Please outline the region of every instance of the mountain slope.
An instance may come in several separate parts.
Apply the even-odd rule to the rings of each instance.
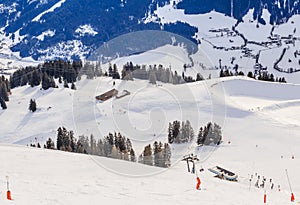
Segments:
[[[13,52],[19,52],[21,57],[31,57],[36,60],[41,60],[58,57],[63,58],[83,58],[89,56],[90,52],[94,50],[106,42],[116,37],[129,32],[143,30],[163,30],[172,32],[191,39],[198,30],[192,24],[188,24],[179,20],[166,25],[162,26],[163,18],[157,21],[148,21],[149,16],[155,16],[154,11],[161,7],[168,5],[183,11],[187,16],[191,14],[205,14],[212,11],[216,11],[236,19],[241,23],[244,16],[251,10],[253,10],[253,20],[263,24],[278,24],[285,23],[294,15],[299,14],[299,0],[294,0],[286,1],[270,0],[242,2],[226,0],[225,2],[216,0],[203,2],[191,0],[174,1],[158,0],[151,1],[123,0],[104,1],[88,0],[81,1],[75,0],[50,0],[30,1],[20,0],[16,1],[6,0],[0,4],[0,23],[2,38],[1,42],[7,42]],[[269,18],[265,19],[263,15],[263,9],[267,9],[270,14]]]

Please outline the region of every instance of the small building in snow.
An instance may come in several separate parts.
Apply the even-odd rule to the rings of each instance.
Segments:
[[[117,95],[118,94],[118,90],[114,89],[110,90],[102,94],[95,97],[96,99],[97,100],[101,101],[105,101]]]

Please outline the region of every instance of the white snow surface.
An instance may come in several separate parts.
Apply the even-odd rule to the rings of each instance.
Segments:
[[[47,13],[53,12],[54,10],[60,7],[61,7],[62,4],[65,3],[66,0],[61,0],[58,2],[49,9],[43,12],[37,16],[33,19],[32,18],[33,23],[35,21],[40,21],[41,17]]]
[[[78,27],[75,31],[75,33],[79,35],[80,36],[90,35],[94,36],[99,33],[93,29],[91,25],[87,24],[84,25],[82,25]]]
[[[55,35],[55,29],[54,31],[49,29],[50,30],[45,31],[38,36],[36,38],[42,41],[44,41],[44,39],[46,36],[50,36],[51,37]]]
[[[45,91],[27,86],[13,89],[8,103],[8,110],[0,110],[1,127],[0,132],[1,150],[0,179],[2,204],[75,204],[97,204],[101,203],[120,204],[223,204],[228,205],[253,204],[262,204],[264,192],[266,190],[268,204],[281,205],[290,203],[290,193],[285,171],[288,170],[297,204],[300,192],[299,177],[299,149],[300,139],[298,135],[300,130],[299,123],[300,100],[299,85],[260,82],[243,77],[233,77],[216,79],[181,85],[175,85],[159,83],[159,86],[151,85],[146,81],[139,80],[129,81],[114,80],[104,77],[88,80],[84,78],[76,84],[77,90],[64,89],[61,84],[58,88]],[[223,142],[220,146],[197,147],[195,143],[184,145],[172,145],[172,166],[167,169],[157,168],[135,163],[74,153],[25,147],[20,145],[39,142],[43,144],[48,137],[55,138],[58,126],[64,126],[69,130],[74,130],[77,136],[81,134],[89,135],[93,133],[95,137],[99,138],[114,130],[119,131],[131,139],[137,156],[141,153],[144,146],[157,140],[167,142],[167,128],[169,121],[176,120],[190,120],[196,135],[200,126],[204,126],[209,121],[213,120],[222,126]],[[195,189],[196,175],[187,172],[186,163],[181,161],[182,155],[195,153],[201,160],[196,163],[197,173],[202,182],[200,191]],[[238,182],[229,182],[216,178],[207,169],[216,165],[226,168],[238,174]],[[130,95],[120,99],[111,99],[102,103],[96,102],[94,97],[113,88],[130,91]],[[267,177],[266,189],[255,188],[256,174]],[[13,201],[5,201],[6,187],[5,175],[9,177]],[[38,109],[34,114],[28,111],[29,99],[36,99]],[[271,177],[276,187],[271,191],[269,178]],[[249,179],[252,174],[253,178],[250,186]],[[280,184],[281,192],[276,188]],[[202,167],[204,172],[197,171]]]

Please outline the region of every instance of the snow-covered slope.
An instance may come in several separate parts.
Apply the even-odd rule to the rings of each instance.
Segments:
[[[199,127],[211,120],[218,122],[222,126],[223,142],[219,147],[197,147],[193,144],[177,146],[172,144],[172,166],[166,170],[112,159],[33,148],[5,145],[0,145],[1,155],[0,174],[4,188],[4,177],[9,174],[13,200],[4,204],[88,204],[109,203],[134,204],[138,203],[149,204],[157,203],[164,204],[258,204],[263,203],[264,189],[255,188],[256,174],[273,180],[275,187],[272,191],[267,180],[266,189],[269,204],[289,204],[290,194],[285,172],[288,168],[296,200],[300,192],[299,179],[299,149],[300,139],[298,135],[300,130],[299,123],[299,85],[260,82],[241,77],[230,77],[180,85],[160,84],[159,86],[151,85],[146,81],[115,81],[115,87],[111,78],[99,78],[92,80],[83,79],[77,83],[77,91],[60,88],[43,91],[38,88],[24,87],[14,89],[7,110],[0,112],[2,127],[0,131],[1,142],[24,145],[38,141],[43,143],[48,137],[55,138],[57,126],[64,126],[68,129],[76,131],[76,135],[93,133],[97,139],[111,131],[119,131],[132,140],[134,149],[139,154],[144,146],[157,140],[167,142],[167,124],[173,120],[184,120],[189,119],[196,133]],[[188,153],[197,154],[201,159],[196,165],[198,170],[202,167],[206,171],[198,173],[202,182],[202,191],[195,190],[196,176],[187,172],[186,163],[180,161],[183,155]],[[214,177],[207,169],[216,165],[230,169],[239,175],[239,182],[227,182]],[[119,90],[128,90],[131,94],[120,99],[112,99],[98,104],[93,97],[114,87]],[[35,98],[39,109],[33,114],[27,110],[30,98]],[[249,191],[249,179],[252,174],[253,177]],[[4,189],[1,194],[4,201]],[[278,191],[277,185],[282,188]]]
[[[179,162],[169,169],[161,169],[144,165],[98,157],[47,150],[0,145],[1,153],[6,153],[0,156],[1,162],[0,181],[2,186],[0,198],[2,204],[40,205],[53,204],[79,204],[97,204],[101,203],[118,204],[151,204],[155,203],[164,204],[223,204],[230,205],[247,204],[251,205],[258,204],[263,204],[263,190],[254,188],[253,183],[249,191],[249,181],[248,174],[257,172],[267,178],[271,177],[276,184],[280,183],[282,188],[281,192],[267,188],[267,204],[289,204],[290,196],[283,171],[280,167],[285,166],[289,168],[290,177],[293,181],[296,199],[299,192],[299,187],[296,182],[299,178],[296,167],[299,160],[279,159],[280,163],[271,168],[273,161],[277,161],[275,157],[263,155],[265,160],[273,159],[272,161],[262,162],[263,147],[255,148],[251,159],[256,159],[260,161],[251,161],[245,157],[246,151],[238,155],[231,155],[237,151],[237,145],[233,144],[229,146],[224,146],[215,152],[211,158],[212,165],[230,159],[235,165],[228,166],[239,174],[239,182],[229,182],[214,178],[212,174],[206,170],[208,163],[201,164],[205,168],[204,172],[198,173],[202,182],[200,191],[195,189],[196,179],[195,175],[187,172],[186,162]],[[13,201],[5,201],[6,187],[5,176],[9,176],[10,185]],[[122,175],[122,169],[134,173],[136,169],[152,175],[126,176]],[[103,167],[107,162],[116,169],[112,171]],[[196,167],[200,168],[200,162]]]

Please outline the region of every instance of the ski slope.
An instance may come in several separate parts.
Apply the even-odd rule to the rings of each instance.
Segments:
[[[97,204],[101,203],[122,204],[200,204],[263,204],[264,189],[254,187],[256,174],[273,180],[275,188],[270,190],[271,183],[266,183],[267,200],[269,204],[289,204],[290,193],[284,169],[288,169],[296,199],[300,194],[299,175],[299,130],[299,84],[282,84],[257,81],[243,77],[230,77],[180,85],[163,84],[153,85],[141,80],[129,81],[116,80],[113,87],[113,79],[101,77],[91,80],[83,79],[76,84],[77,90],[64,89],[61,84],[58,88],[45,91],[28,86],[13,89],[7,111],[0,110],[1,127],[0,132],[1,152],[0,177],[1,189],[0,200],[2,204]],[[172,165],[168,170],[140,164],[99,157],[26,147],[21,145],[39,142],[43,144],[48,137],[56,138],[56,129],[60,126],[64,126],[69,130],[74,130],[77,136],[83,134],[88,135],[93,134],[97,139],[115,130],[120,132],[131,139],[137,156],[141,153],[144,146],[157,140],[167,142],[167,128],[169,122],[175,120],[190,120],[196,135],[199,128],[212,120],[222,126],[223,142],[219,147],[207,146],[198,148],[194,143],[183,145],[172,145]],[[196,164],[197,173],[202,180],[201,191],[195,189],[196,175],[187,172],[186,163],[181,161],[183,154],[195,153],[201,159]],[[226,168],[238,174],[238,182],[221,181],[206,169],[216,165]],[[113,88],[127,90],[132,94],[120,99],[111,99],[102,103],[96,102],[94,97]],[[9,175],[13,201],[5,201],[5,178]],[[32,98],[36,99],[38,110],[34,113],[28,112],[29,100]],[[254,176],[250,187],[249,181],[250,175]],[[204,172],[199,172],[199,168],[204,168]],[[281,192],[276,188],[280,184]]]

